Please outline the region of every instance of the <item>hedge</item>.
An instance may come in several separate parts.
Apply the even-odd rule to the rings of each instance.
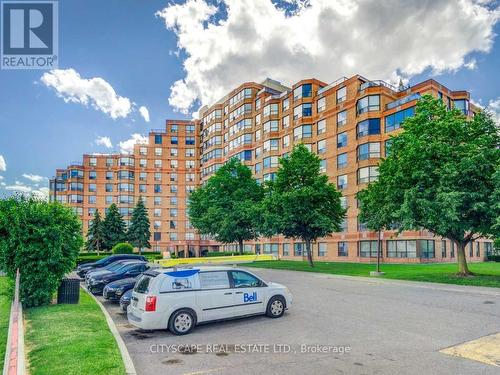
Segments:
[[[488,261],[499,262],[500,262],[500,255],[490,255],[487,257]]]

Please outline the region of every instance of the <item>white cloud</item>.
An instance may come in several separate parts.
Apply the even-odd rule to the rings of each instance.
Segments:
[[[40,188],[27,185],[19,181],[15,181],[15,185],[6,185],[5,183],[1,183],[0,185],[4,186],[5,190],[16,192],[23,194],[29,195],[33,195],[38,198],[48,200],[49,192],[49,187],[42,187]]]
[[[107,81],[100,77],[96,77],[88,79],[82,78],[79,73],[72,69],[56,69],[43,74],[40,81],[47,86],[54,88],[58,96],[62,98],[66,102],[79,103],[85,105],[89,105],[96,109],[101,111],[108,115],[113,119],[122,118],[127,118],[135,109],[135,104],[128,98],[117,95],[113,87]],[[139,112],[144,116],[142,111]]]
[[[486,109],[492,113],[494,118],[499,125],[500,125],[500,97],[495,98],[497,99],[490,100],[487,106],[486,105]]]
[[[25,178],[33,182],[37,183],[48,180],[48,178],[43,176],[31,174],[26,174],[21,175]]]
[[[5,172],[6,170],[6,162],[3,156],[1,154],[0,156],[0,171],[1,171]]]
[[[132,134],[130,139],[123,141],[118,144],[121,153],[129,153],[133,152],[134,146],[136,144],[148,144],[149,141],[147,136],[144,136],[140,134],[136,133]]]
[[[140,114],[146,122],[150,122],[150,118],[149,111],[145,106],[140,106],[139,109]]]
[[[213,103],[242,82],[263,80],[267,76],[289,85],[303,78],[315,77],[329,83],[342,76],[360,74],[372,79],[385,79],[396,83],[400,78],[407,79],[430,68],[436,74],[465,67],[473,69],[476,62],[468,57],[472,51],[489,52],[493,43],[494,35],[493,28],[500,16],[500,11],[494,2],[486,0],[436,0],[423,2],[363,0],[291,0],[286,2],[296,7],[292,11],[276,6],[269,0],[222,0],[217,7],[209,4],[207,0],[188,0],[180,4],[171,4],[156,13],[177,36],[179,49],[187,56],[184,61],[185,77],[172,85],[169,103],[184,113],[191,111],[198,100],[204,105]]]
[[[101,145],[107,148],[112,148],[113,146],[111,141],[109,137],[102,136],[98,136],[95,141],[96,146],[97,145]]]

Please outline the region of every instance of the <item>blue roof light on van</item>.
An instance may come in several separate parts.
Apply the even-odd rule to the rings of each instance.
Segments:
[[[174,277],[189,277],[194,275],[198,273],[199,271],[199,269],[188,269],[190,270],[173,271],[169,272],[165,272],[166,275]]]

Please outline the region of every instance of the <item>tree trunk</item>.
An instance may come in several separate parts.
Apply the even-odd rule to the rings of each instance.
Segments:
[[[139,245],[138,250],[139,255],[142,255],[142,247],[140,246]]]
[[[455,242],[457,246],[457,253],[458,271],[458,275],[461,276],[468,276],[473,275],[473,273],[469,271],[466,259],[465,250],[465,248],[467,244],[466,242],[455,241]]]
[[[97,255],[99,256],[100,254],[100,245],[99,241],[97,241],[96,246]]]
[[[311,245],[311,240],[307,239],[305,240],[306,246],[306,251],[309,265],[311,266],[309,267],[314,267],[312,256]]]
[[[378,233],[377,246],[377,265],[376,272],[380,273],[380,268],[381,250],[381,232],[379,229]]]
[[[240,255],[243,255],[244,246],[243,244],[243,240],[240,239],[238,242],[239,246],[239,251]]]

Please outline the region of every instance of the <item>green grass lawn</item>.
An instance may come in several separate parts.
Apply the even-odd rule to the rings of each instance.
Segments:
[[[456,276],[457,268],[457,264],[381,264],[381,271],[386,272],[383,278],[454,284],[493,287],[500,287],[500,263],[490,262],[474,263],[469,264],[470,270],[475,273],[475,276],[465,278]],[[375,270],[376,264],[345,263],[339,262],[315,262],[315,267],[311,268],[306,261],[280,260],[278,261],[261,261],[243,265],[243,266],[289,270],[355,276],[369,276],[369,272]]]
[[[33,308],[25,310],[26,328],[25,336],[29,365],[29,372],[33,375],[45,375],[118,374],[126,374],[118,347],[100,308],[88,294],[80,290],[80,303],[76,305],[55,305]]]
[[[0,370],[3,369],[5,353],[7,339],[9,319],[10,317],[10,310],[11,300],[8,288],[8,281],[7,277],[0,277]]]

